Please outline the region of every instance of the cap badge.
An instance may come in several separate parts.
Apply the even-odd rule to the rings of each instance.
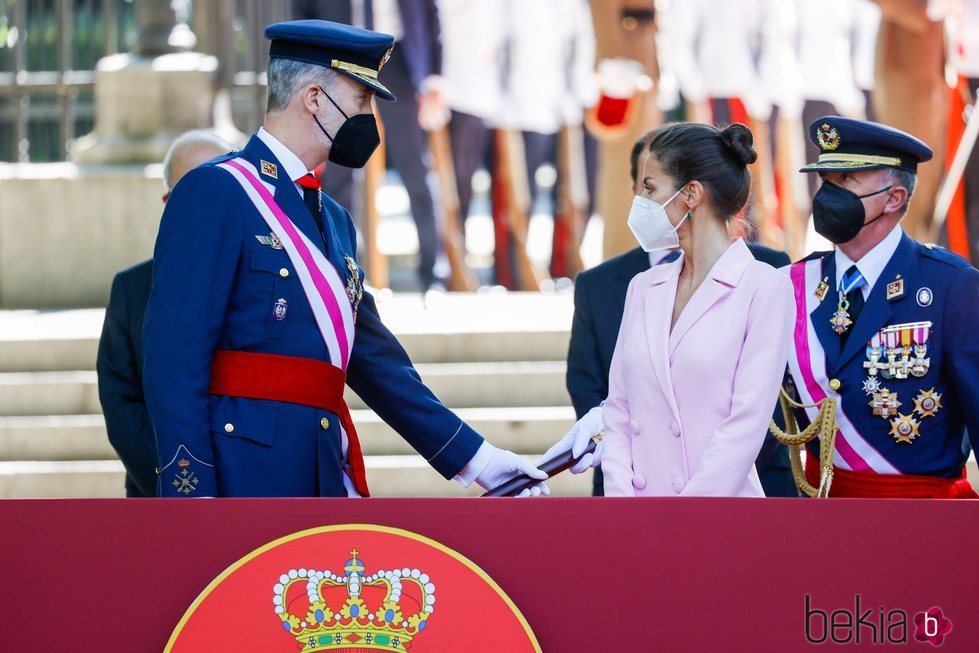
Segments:
[[[824,151],[832,151],[837,149],[840,144],[840,136],[837,130],[825,122],[817,130],[817,137],[820,148]]]

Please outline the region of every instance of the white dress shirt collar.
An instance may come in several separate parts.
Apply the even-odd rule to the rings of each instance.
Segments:
[[[300,178],[310,173],[301,159],[271,134],[262,127],[261,127],[257,133],[258,138],[265,144],[276,158],[291,180],[295,182]]]
[[[899,226],[895,226],[893,230],[879,243],[858,261],[852,261],[838,246],[834,252],[836,268],[836,288],[840,287],[843,276],[850,267],[855,264],[866,281],[866,285],[861,289],[866,300],[899,245],[904,231]]]

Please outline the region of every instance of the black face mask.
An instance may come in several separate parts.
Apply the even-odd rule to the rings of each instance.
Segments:
[[[857,236],[861,230],[882,217],[883,213],[865,223],[866,212],[861,199],[873,196],[888,191],[892,186],[865,195],[859,196],[847,189],[825,180],[814,196],[812,207],[815,231],[833,243],[840,244],[848,242]]]
[[[353,168],[362,168],[367,162],[381,141],[373,113],[359,114],[352,116],[347,116],[325,91],[320,86],[320,89],[346,120],[337,131],[334,137],[330,137],[314,113],[314,119],[319,127],[332,143],[328,157],[329,161],[341,166]]]

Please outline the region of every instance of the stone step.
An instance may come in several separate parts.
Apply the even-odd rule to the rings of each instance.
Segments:
[[[565,329],[526,332],[406,333],[397,336],[415,364],[524,361],[560,361],[566,359],[570,335]],[[42,372],[69,370],[94,371],[98,345],[98,338],[87,339],[39,340],[0,340],[0,373],[27,372]]]
[[[416,363],[441,363],[523,361],[560,361],[566,359],[574,300],[569,292],[529,293],[490,292],[438,294],[392,294],[383,290],[377,297],[380,314],[385,323],[398,338]],[[60,311],[0,311],[0,372],[25,372],[94,369],[104,313],[103,309],[73,309]]]
[[[454,408],[475,407],[559,406],[570,404],[565,387],[565,363],[556,361],[535,362],[502,362],[425,364],[416,367],[428,387],[447,405]],[[0,416],[84,415],[100,413],[96,373],[91,371],[71,371],[67,372],[34,372],[0,373]],[[348,389],[348,403],[352,409],[362,409],[367,406]]]
[[[118,457],[108,440],[102,415],[52,415],[48,416],[0,417],[0,460],[15,461],[32,461],[113,460]],[[494,445],[528,455],[539,455],[560,438],[575,421],[571,407],[522,407],[518,408],[479,408],[461,409],[456,413]],[[367,455],[410,455],[413,451],[410,446],[370,410],[353,410],[352,416]]]
[[[124,471],[121,462],[109,460],[82,461],[12,461],[0,462],[0,498],[116,498],[124,496]],[[373,496],[380,497],[454,497],[477,496],[483,491],[475,485],[467,489],[455,482],[445,480],[417,456],[367,456],[365,462]],[[550,481],[549,485],[554,496],[588,496],[591,486],[591,473],[574,476],[567,472]]]

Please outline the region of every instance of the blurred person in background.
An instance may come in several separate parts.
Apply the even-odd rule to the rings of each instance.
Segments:
[[[323,19],[362,27],[394,36],[395,46],[385,66],[388,86],[399,99],[396,103],[379,103],[378,108],[384,127],[384,145],[392,167],[397,171],[408,194],[412,218],[417,229],[419,249],[418,282],[420,290],[443,289],[445,271],[441,256],[441,229],[438,209],[439,191],[424,131],[444,123],[449,117],[444,92],[444,81],[441,75],[442,65],[441,30],[436,0],[334,0],[327,2],[312,0],[294,0],[293,17],[297,19]],[[352,213],[357,213],[359,201],[355,199],[355,173],[351,169],[327,164],[322,173],[324,190]]]
[[[113,280],[96,361],[99,394],[109,440],[126,468],[125,489],[127,497],[156,497],[156,472],[157,462],[154,435],[144,399],[142,377],[143,357],[142,334],[143,319],[152,282],[152,258],[118,273]],[[233,147],[211,132],[201,130],[186,133],[177,138],[166,153],[163,163],[163,178],[165,186],[164,205],[179,180],[190,170],[211,159],[231,151]]]

